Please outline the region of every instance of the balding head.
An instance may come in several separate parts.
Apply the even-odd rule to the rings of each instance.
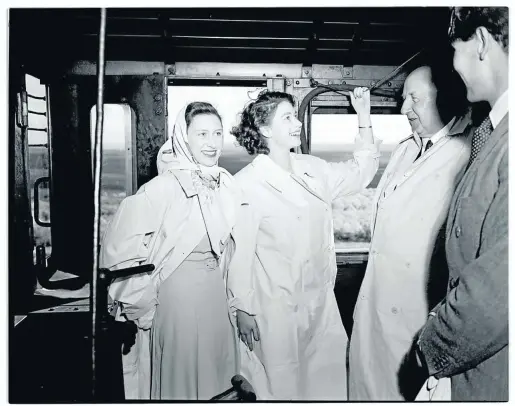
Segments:
[[[431,86],[433,86],[432,79],[432,75],[431,68],[428,66],[421,66],[412,71],[406,78],[406,83],[409,79],[411,81],[415,80],[426,83],[427,84]]]
[[[404,83],[403,96],[404,101],[400,112],[408,117],[412,130],[422,137],[430,137],[440,130],[444,126],[438,112],[436,100],[437,100],[437,90],[432,80],[431,68],[427,66],[423,66],[416,69],[408,75]]]

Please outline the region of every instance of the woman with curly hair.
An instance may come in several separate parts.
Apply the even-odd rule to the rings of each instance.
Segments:
[[[154,272],[115,281],[108,292],[117,303],[119,320],[133,320],[138,326],[136,343],[124,357],[124,379],[127,399],[207,400],[227,389],[237,369],[237,349],[236,338],[230,319],[222,271],[232,248],[230,234],[236,219],[240,194],[232,176],[217,164],[223,145],[223,130],[220,115],[210,103],[192,102],[179,111],[171,138],[161,147],[157,159],[159,175],[141,187],[138,193],[125,199],[121,204],[105,235],[101,252],[101,265],[112,270],[151,262],[156,267]]]
[[[230,306],[235,315],[240,339],[241,374],[249,380],[260,400],[346,400],[346,351],[348,339],[342,323],[333,290],[337,271],[334,244],[331,202],[338,197],[360,192],[371,182],[378,168],[379,153],[372,132],[370,117],[370,95],[366,88],[357,88],[350,95],[352,104],[358,114],[359,130],[353,159],[346,162],[329,163],[314,156],[291,153],[291,149],[300,146],[301,123],[295,116],[293,97],[286,93],[265,91],[244,109],[240,123],[231,130],[237,140],[255,159],[234,177],[243,190],[247,204],[240,211],[233,233],[236,249],[228,270],[227,285]]]

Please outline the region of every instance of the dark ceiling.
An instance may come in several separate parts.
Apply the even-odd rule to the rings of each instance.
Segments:
[[[387,7],[379,8],[211,8],[128,9],[112,8],[107,9],[107,25],[106,60],[134,60],[175,62],[180,61],[283,63],[363,65],[398,65],[424,47],[433,47],[445,40],[449,18],[449,9],[433,7]],[[35,64],[48,61],[70,63],[75,60],[97,59],[100,9],[10,9],[10,51],[17,53],[18,57],[30,64]]]

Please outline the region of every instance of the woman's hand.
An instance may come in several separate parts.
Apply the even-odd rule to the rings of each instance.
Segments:
[[[356,87],[352,92],[348,92],[351,99],[351,103],[356,112],[358,116],[369,115],[371,107],[370,106],[370,93],[368,88],[364,87]]]
[[[260,340],[259,329],[255,320],[255,317],[248,314],[242,311],[238,310],[236,315],[237,319],[237,325],[240,336],[242,340],[252,352],[253,349],[253,340],[258,341]]]

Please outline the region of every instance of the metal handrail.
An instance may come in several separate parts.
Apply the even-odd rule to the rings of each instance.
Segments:
[[[27,93],[27,96],[30,98],[38,100],[46,100],[46,97],[44,96],[37,96]]]
[[[48,114],[45,112],[34,111],[29,109],[28,112],[28,113],[33,114],[44,116],[45,116]]]
[[[44,222],[39,219],[39,186],[41,183],[50,182],[50,178],[46,176],[47,177],[41,177],[37,179],[34,183],[34,190],[33,194],[34,198],[34,220],[36,224],[42,227],[49,227],[51,226],[51,222]]]
[[[94,400],[96,396],[96,357],[98,345],[97,339],[97,327],[98,323],[97,316],[98,286],[98,278],[99,255],[98,249],[99,245],[100,217],[100,200],[101,178],[102,154],[103,121],[104,117],[104,97],[105,53],[106,27],[106,8],[101,8],[100,13],[99,44],[97,71],[98,82],[97,91],[97,104],[96,127],[94,145],[94,214],[93,237],[93,264],[91,285],[90,306],[92,317],[91,321],[92,325],[92,334],[91,338],[92,352],[92,395]]]

